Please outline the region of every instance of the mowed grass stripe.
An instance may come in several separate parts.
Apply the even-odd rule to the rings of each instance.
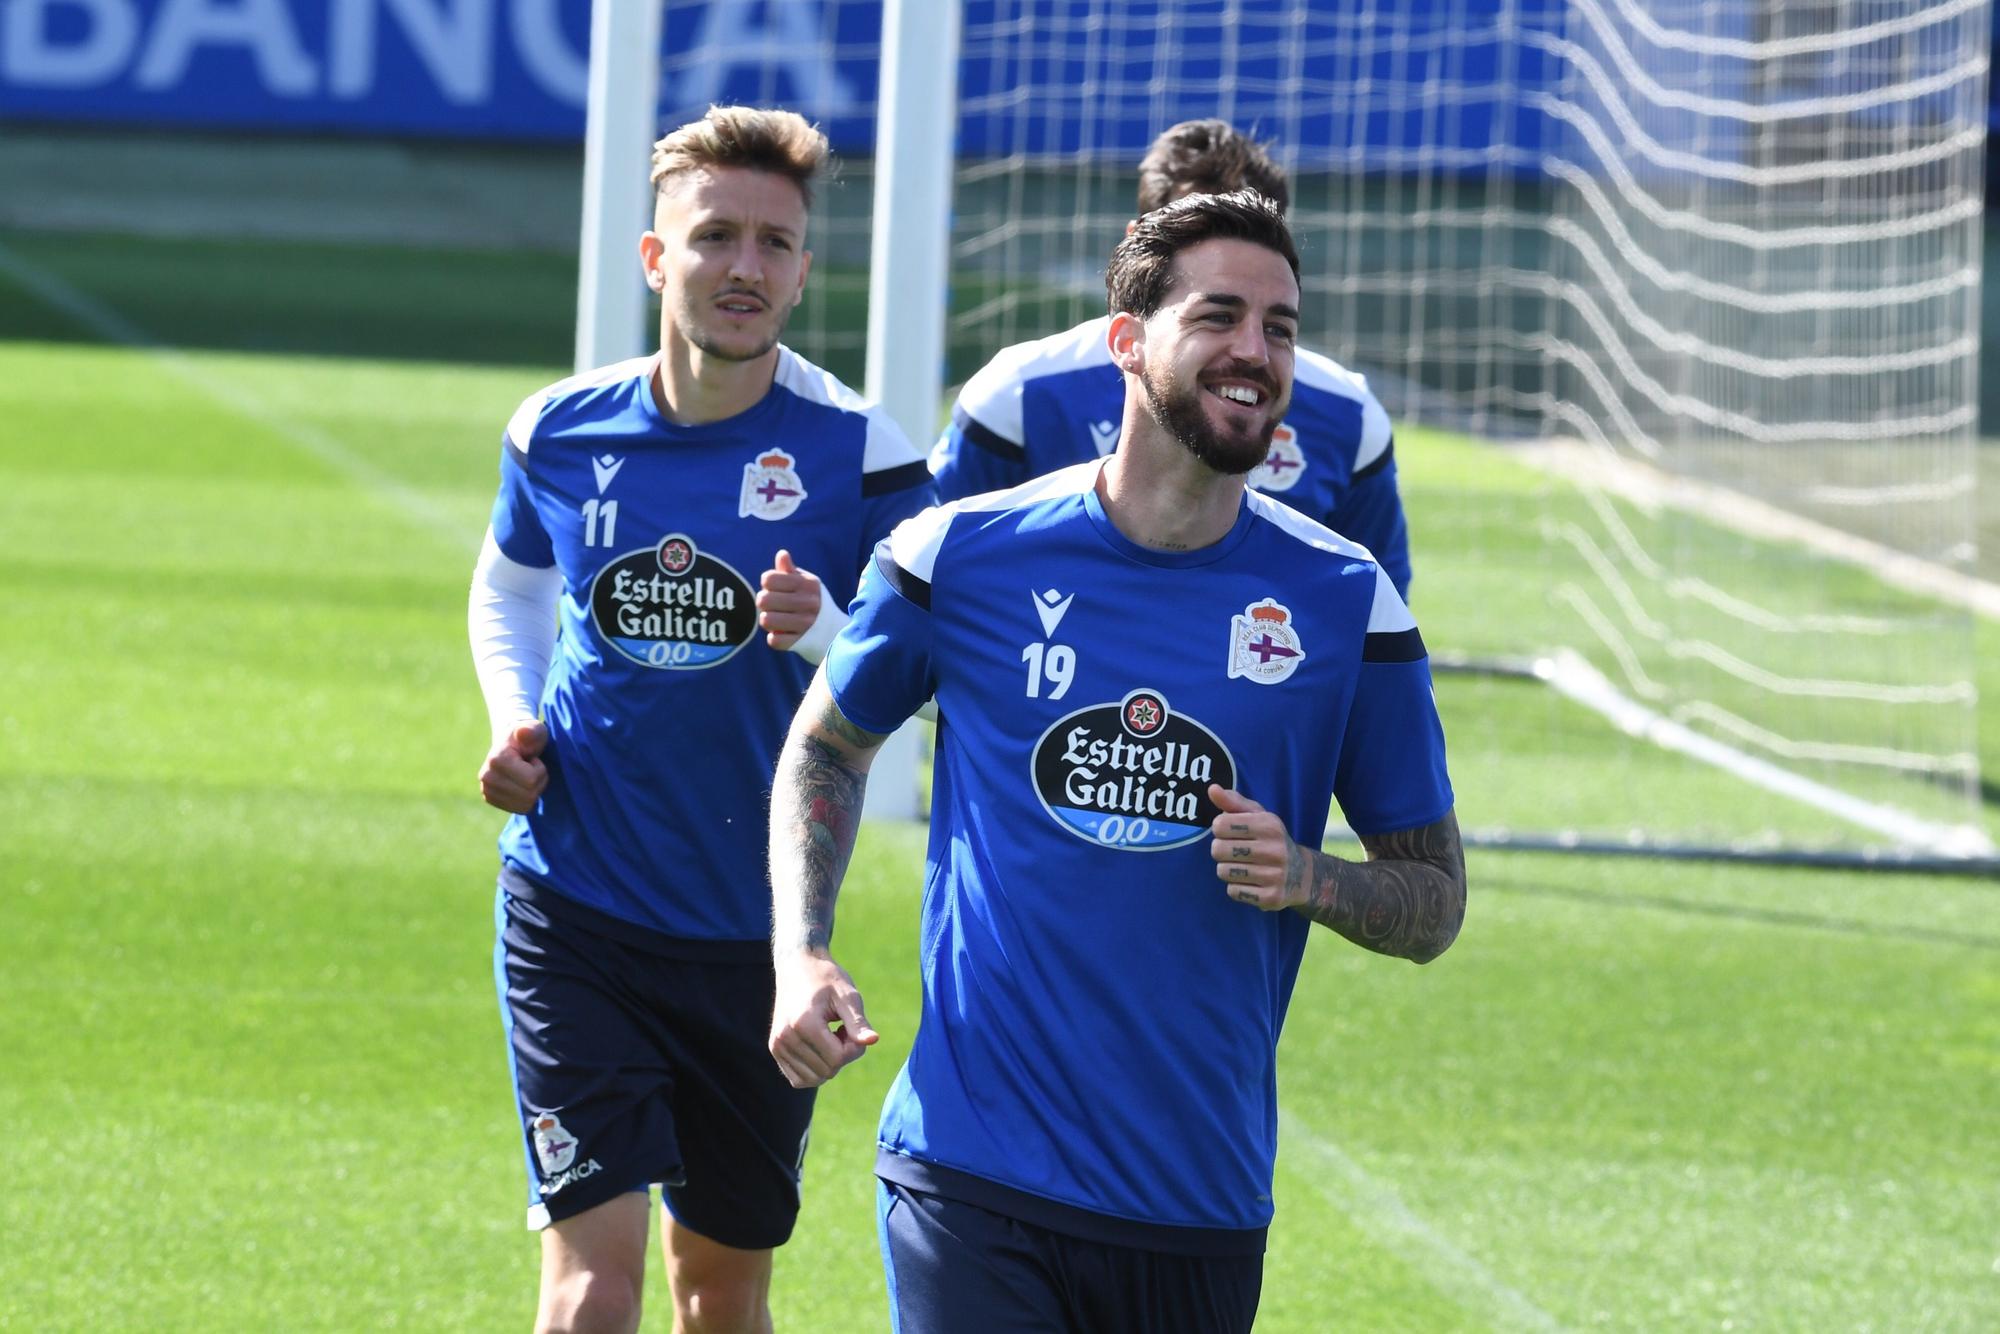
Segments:
[[[0,244],[0,271],[107,342],[142,350],[154,366],[188,384],[238,417],[261,428],[340,473],[373,498],[401,510],[424,531],[444,537],[456,532],[452,516],[393,474],[375,466],[335,436],[309,424],[271,411],[236,383],[207,369],[199,359],[157,344],[151,336],[113,310]]]

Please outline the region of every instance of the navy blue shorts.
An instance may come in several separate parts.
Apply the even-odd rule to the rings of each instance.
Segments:
[[[657,1182],[676,1221],[713,1241],[743,1249],[771,1249],[789,1239],[799,1209],[799,1184],[814,1093],[792,1088],[766,1049],[775,986],[766,944],[677,941],[635,928],[506,873],[496,904],[496,974],[526,1152],[530,1226],[538,1228]]]
[[[892,1322],[896,1334],[952,1334],[973,1329],[986,1334],[1244,1334],[1252,1328],[1261,1292],[1263,1255],[1181,1255],[1077,1238],[962,1202],[878,1180],[878,1228],[884,1258]]]

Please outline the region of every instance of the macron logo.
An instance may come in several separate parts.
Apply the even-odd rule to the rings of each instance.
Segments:
[[[1054,588],[1035,595],[1035,607],[1046,637],[1053,635],[1073,600],[1074,595],[1062,596]]]
[[[601,458],[594,458],[592,462],[598,493],[601,495],[623,466],[624,460],[607,454]]]
[[[1089,428],[1097,454],[1101,457],[1110,454],[1116,446],[1119,433],[1119,423],[1108,420],[1090,423]]]

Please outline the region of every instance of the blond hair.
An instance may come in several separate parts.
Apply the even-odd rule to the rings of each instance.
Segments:
[[[810,208],[814,182],[828,162],[830,151],[826,135],[795,112],[713,104],[702,118],[681,126],[660,139],[653,147],[651,178],[657,194],[676,176],[697,170],[738,167],[773,173],[794,181]]]

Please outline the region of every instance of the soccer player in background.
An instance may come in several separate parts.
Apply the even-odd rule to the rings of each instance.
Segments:
[[[803,1088],[828,1080],[876,1040],[853,981],[829,953],[835,904],[872,755],[885,736],[934,693],[940,716],[921,945],[922,1022],[883,1111],[878,1144],[879,1226],[899,1330],[1248,1331],[1258,1303],[1276,1144],[1275,1046],[1313,922],[1368,949],[1425,963],[1454,941],[1466,902],[1463,858],[1422,637],[1382,564],[1353,542],[1245,486],[1289,406],[1298,315],[1297,259],[1281,211],[1260,193],[1191,196],[1147,213],[1117,249],[1108,270],[1107,351],[1126,383],[1118,451],[1009,490],[948,504],[907,521],[882,545],[793,725],[774,781],[771,840],[777,994],[770,1049],[789,1080]],[[1334,799],[1368,852],[1356,863],[1318,851]]]
[[[486,801],[513,814],[500,838],[496,965],[530,1184],[528,1220],[543,1239],[539,1329],[636,1329],[650,1220],[649,1183],[662,1184],[664,1249],[679,1331],[766,1331],[772,1252],[793,1230],[812,1098],[776,1072],[765,1049],[772,995],[764,840],[766,791],[788,720],[876,542],[934,497],[921,454],[886,416],[778,342],[808,278],[806,231],[812,184],[828,155],[825,137],[795,113],[716,107],[654,146],[655,217],[638,245],[647,282],[662,299],[659,353],[565,379],[528,397],[505,428],[499,493],[472,584],[470,634],[495,740],[479,776]]]
[[[929,460],[943,501],[1008,487],[1064,466],[1102,456],[1117,446],[1126,380],[1109,355],[1104,316],[1066,332],[1004,349],[966,383]],[[1369,549],[1407,601],[1411,576],[1405,517],[1399,495],[1390,420],[1362,377],[1310,349],[1297,348],[1293,399],[1262,460],[1249,472],[1248,483]],[[1291,195],[1285,173],[1260,144],[1219,119],[1176,124],[1157,137],[1140,164],[1137,206],[1141,216],[1188,194],[1254,189],[1286,210]]]

